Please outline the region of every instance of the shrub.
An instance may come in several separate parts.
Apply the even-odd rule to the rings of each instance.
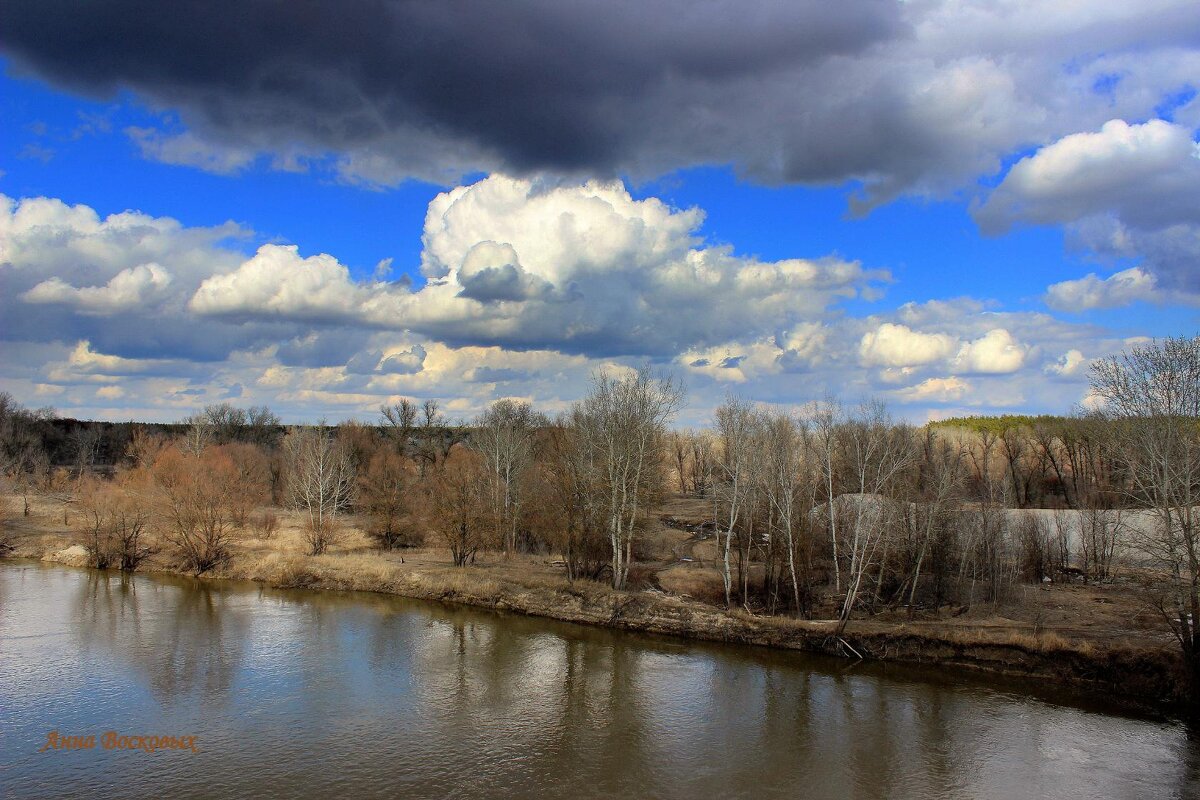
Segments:
[[[337,543],[341,533],[340,529],[332,518],[327,517],[323,520],[311,519],[305,522],[304,529],[305,539],[308,545],[310,555],[320,555],[325,553],[329,547]]]
[[[250,521],[250,526],[256,537],[265,540],[271,540],[277,532],[280,524],[277,515],[270,511],[265,511],[253,516]]]

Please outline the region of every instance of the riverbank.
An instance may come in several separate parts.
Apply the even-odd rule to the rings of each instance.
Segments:
[[[1047,682],[1038,684],[926,667],[841,660],[774,649],[704,643],[380,594],[270,589],[251,582],[117,573],[28,561],[0,563],[0,695],[5,701],[6,786],[29,798],[145,795],[286,797],[375,796],[569,797],[786,798],[800,785],[813,800],[866,796],[930,799],[947,797],[1197,797],[1200,747],[1184,720],[1136,710]],[[108,754],[98,745],[109,730],[128,736],[195,736],[199,753]],[[96,752],[38,752],[55,729],[62,735],[97,736]]]
[[[1130,618],[1128,591],[1069,586],[1031,587],[1021,610],[1001,607],[947,616],[893,614],[853,621],[841,636],[834,635],[834,622],[753,614],[741,609],[728,611],[702,600],[656,588],[620,592],[590,581],[568,582],[552,559],[525,555],[507,559],[489,553],[465,569],[451,566],[447,554],[435,547],[386,552],[373,549],[361,532],[351,529],[331,554],[306,556],[298,535],[285,518],[281,531],[269,540],[239,536],[228,564],[203,577],[250,580],[275,588],[374,592],[646,633],[717,642],[737,643],[862,659],[945,666],[1069,686],[1142,706],[1179,707],[1185,702],[1180,656],[1165,633],[1149,629],[1152,617]],[[8,556],[86,566],[86,552],[59,509],[38,509],[29,519],[9,520],[14,548]],[[139,571],[186,574],[161,553],[147,561]],[[1132,627],[1115,627],[1121,617]],[[1088,613],[1094,624],[1079,618]]]

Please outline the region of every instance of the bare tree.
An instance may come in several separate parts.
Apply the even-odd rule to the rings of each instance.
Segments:
[[[544,416],[533,411],[529,403],[503,399],[494,402],[475,423],[470,442],[470,447],[481,455],[490,474],[492,526],[500,534],[505,553],[510,555],[516,550],[522,503],[521,484],[534,459],[535,433],[549,423]]]
[[[602,506],[601,477],[591,449],[584,446],[580,431],[570,425],[570,416],[558,419],[545,430],[541,455],[533,476],[532,509],[532,525],[563,555],[568,579],[572,581],[579,578],[599,579],[611,564],[606,521]]]
[[[323,422],[317,426],[293,429],[284,439],[284,449],[288,470],[288,489],[292,505],[306,511],[308,517],[305,529],[311,555],[318,555],[325,552],[338,536],[337,517],[350,504],[355,486],[353,465],[347,450]]]
[[[1060,576],[1066,574],[1071,565],[1072,545],[1072,520],[1078,520],[1078,514],[1063,509],[1059,509],[1054,512],[1053,523],[1053,534],[1051,540],[1052,566],[1054,576]]]
[[[461,567],[468,564],[485,542],[488,532],[487,507],[487,469],[479,455],[464,448],[457,448],[443,463],[443,468],[431,477],[427,484],[427,502],[431,525],[449,547],[454,565]]]
[[[50,409],[31,412],[15,402],[9,393],[0,391],[0,478],[6,479],[21,496],[23,501],[23,516],[30,516],[30,496],[36,485],[43,482],[49,471],[49,459],[42,442],[42,436],[39,429],[41,423],[53,417],[54,412]]]
[[[1049,528],[1035,512],[1025,511],[1018,514],[1014,526],[1019,540],[1021,552],[1021,566],[1024,579],[1029,582],[1039,583],[1053,573],[1053,541]]]
[[[406,524],[406,519],[411,511],[410,495],[415,489],[416,470],[411,461],[389,448],[380,448],[371,458],[366,469],[359,477],[359,495],[361,507],[367,514],[369,521],[368,533],[385,549],[419,543],[420,536],[412,525]]]
[[[620,379],[602,371],[593,375],[590,393],[572,408],[571,424],[579,433],[586,458],[595,464],[600,478],[597,484],[600,505],[604,508],[611,549],[613,588],[620,589],[625,586],[632,557],[632,549],[644,505],[662,485],[665,429],[683,401],[682,389],[672,377],[653,377],[647,367]]]
[[[1102,509],[1089,506],[1079,512],[1080,530],[1080,553],[1083,560],[1085,580],[1101,583],[1110,580],[1112,571],[1114,558],[1118,547],[1125,534],[1126,524],[1124,509]]]
[[[849,510],[849,528],[846,532],[848,555],[847,580],[839,617],[839,633],[844,629],[866,580],[874,568],[887,562],[888,529],[898,521],[897,505],[891,498],[896,482],[915,457],[911,428],[902,423],[893,425],[885,406],[877,402],[868,402],[844,426],[847,476],[857,494]]]
[[[722,574],[727,608],[732,605],[732,589],[730,565],[731,542],[739,525],[751,511],[751,495],[755,480],[754,467],[759,451],[757,437],[760,419],[749,403],[731,395],[715,411],[715,426],[721,446],[718,464],[720,481],[714,488],[714,503],[720,511],[717,530],[718,538],[717,544],[722,554]],[[724,545],[720,544],[723,533]]]
[[[711,437],[706,431],[697,431],[691,436],[690,483],[692,493],[702,498],[711,482],[713,467],[713,460],[712,456],[713,446]]]
[[[384,405],[380,407],[380,413],[383,418],[385,429],[393,441],[400,455],[405,455],[419,416],[419,410],[416,402],[408,398],[402,398],[393,405]]]
[[[429,398],[423,401],[417,421],[416,433],[417,443],[415,455],[418,460],[421,476],[424,477],[429,468],[436,467],[441,459],[445,458],[449,452],[450,444],[446,435],[446,420],[436,399]]]
[[[238,442],[272,448],[277,444],[281,420],[267,406],[254,406],[243,409],[226,402],[207,405],[202,411],[187,418],[182,422],[189,427],[186,436],[190,444],[189,449],[194,452],[210,443],[223,444]],[[197,426],[205,426],[202,433]]]
[[[952,523],[951,514],[959,505],[964,482],[963,451],[946,437],[940,436],[932,429],[926,428],[919,442],[920,467],[914,494],[916,501],[909,508],[911,526],[915,531],[919,542],[908,595],[908,606],[913,606],[920,583],[922,571],[930,554]],[[935,603],[940,602],[940,590],[935,595]],[[941,579],[939,573],[934,580]]]
[[[799,615],[804,611],[809,582],[808,547],[804,548],[803,569],[806,593],[802,596],[796,561],[800,533],[807,530],[808,513],[814,502],[817,486],[814,473],[809,467],[811,442],[808,429],[803,422],[786,413],[774,413],[764,417],[764,482],[766,496],[771,508],[775,531],[782,534],[795,611]]]
[[[1113,421],[1111,449],[1128,479],[1123,492],[1131,502],[1148,507],[1155,522],[1145,534],[1138,536],[1135,544],[1152,559],[1162,575],[1155,592],[1156,602],[1181,646],[1194,688],[1200,686],[1200,532],[1196,507],[1200,499],[1200,336],[1163,339],[1096,363],[1091,372],[1092,389]]]
[[[667,436],[678,483],[680,494],[687,494],[689,490],[688,471],[689,461],[691,454],[691,439],[694,434],[690,431],[673,431]]]
[[[838,438],[838,432],[844,417],[840,403],[833,397],[827,396],[822,404],[816,408],[812,415],[812,426],[815,434],[827,512],[826,519],[829,531],[835,591],[841,593],[841,573],[836,511],[834,505],[836,495]]]
[[[999,440],[999,449],[1004,458],[1013,494],[1013,504],[1020,509],[1030,507],[1030,484],[1032,476],[1028,466],[1032,443],[1028,432],[1019,425],[1006,425],[1001,433]]]
[[[75,455],[76,480],[81,482],[85,474],[90,474],[97,458],[101,437],[100,429],[95,424],[75,425],[69,436],[71,447]]]
[[[184,431],[181,446],[182,452],[197,458],[202,455],[206,447],[213,443],[215,439],[215,433],[213,425],[204,413],[200,412],[184,418],[180,423],[184,427]]]
[[[246,410],[246,428],[242,435],[245,442],[272,449],[277,447],[280,435],[281,421],[279,417],[267,407],[268,406],[252,406]]]
[[[241,434],[247,423],[247,415],[245,410],[236,407],[229,403],[207,405],[200,414],[211,428],[212,439],[217,443],[224,444],[239,440]]]

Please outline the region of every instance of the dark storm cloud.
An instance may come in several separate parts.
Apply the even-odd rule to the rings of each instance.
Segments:
[[[17,68],[75,91],[103,97],[127,87],[158,108],[178,110],[188,129],[178,136],[142,128],[129,131],[146,158],[234,173],[267,152],[280,170],[329,165],[345,180],[390,185],[412,176],[449,184],[477,172],[652,176],[695,164],[733,165],[742,176],[765,183],[860,184],[854,208],[863,211],[903,194],[945,195],[998,171],[1011,152],[1116,118],[1145,119],[1172,92],[1193,81],[1200,5],[1191,0],[1157,0],[1148,8],[1024,1],[1007,4],[872,0],[757,0],[663,1],[595,0],[260,2],[9,0],[0,23],[0,44]]]
[[[4,48],[17,64],[61,86],[98,96],[126,86],[162,105],[181,109],[188,121],[225,143],[278,144],[280,135],[298,146],[355,154],[364,167],[412,172],[423,158],[447,170],[493,169],[610,172],[632,168],[681,166],[696,159],[719,158],[751,164],[776,158],[730,151],[727,94],[745,83],[797,72],[835,56],[852,56],[905,31],[898,5],[880,0],[746,2],[500,2],[251,2],[231,4],[113,0],[84,3],[42,0],[7,3],[0,32]],[[753,146],[777,149],[770,140]]]

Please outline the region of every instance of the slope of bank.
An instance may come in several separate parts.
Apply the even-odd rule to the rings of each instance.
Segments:
[[[1184,705],[1181,659],[1171,648],[1066,639],[1054,632],[1032,633],[1001,624],[973,627],[932,624],[926,621],[900,622],[856,620],[838,637],[831,622],[754,615],[741,610],[727,611],[699,602],[654,591],[617,591],[590,582],[554,583],[539,575],[526,580],[494,576],[484,569],[414,565],[366,555],[332,555],[314,556],[273,554],[257,560],[238,559],[206,577],[251,580],[273,588],[374,592],[549,618],[562,621],[701,640],[781,648],[843,657],[952,667],[1059,684],[1120,699],[1132,705],[1170,710]],[[20,547],[9,555],[86,566],[86,550],[77,545],[43,554]],[[152,562],[142,571],[187,574],[162,562]]]
[[[550,618],[570,622],[702,640],[766,646],[860,659],[949,666],[1073,687],[1142,706],[1181,708],[1186,698],[1181,656],[1167,633],[1153,627],[1153,616],[1125,590],[1067,586],[1029,587],[1023,604],[947,616],[892,614],[853,621],[841,636],[834,635],[834,623],[753,614],[741,609],[727,611],[689,591],[687,581],[667,580],[674,573],[686,575],[700,589],[707,574],[697,567],[699,548],[679,558],[681,539],[665,538],[658,546],[666,557],[654,583],[675,591],[616,591],[592,581],[569,582],[550,557],[481,555],[476,566],[455,568],[441,548],[381,552],[353,526],[329,555],[306,556],[298,519],[281,511],[281,529],[267,540],[239,533],[228,565],[207,577],[254,580],[270,587],[375,592]],[[7,555],[86,567],[87,557],[74,511],[49,499],[38,499],[32,515],[3,521],[14,549]],[[146,561],[140,571],[187,575],[162,552]]]

